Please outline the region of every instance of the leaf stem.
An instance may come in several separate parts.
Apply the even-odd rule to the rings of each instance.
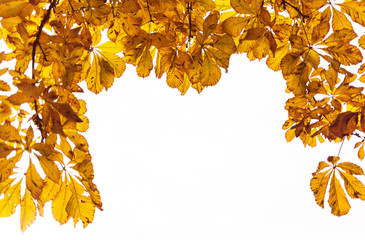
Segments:
[[[341,144],[337,157],[339,157],[341,150],[345,139],[344,137],[341,143]]]

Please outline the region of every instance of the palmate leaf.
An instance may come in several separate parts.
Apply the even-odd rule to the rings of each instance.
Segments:
[[[347,214],[351,207],[346,196],[345,192],[335,174],[337,171],[343,180],[345,188],[348,195],[352,198],[358,198],[365,201],[365,186],[355,177],[352,175],[364,175],[364,171],[358,165],[348,162],[337,163],[340,158],[332,156],[328,157],[328,161],[331,165],[323,161],[320,162],[317,168],[317,171],[313,173],[313,177],[311,180],[310,185],[314,195],[316,201],[319,206],[324,207],[324,199],[326,192],[327,187],[329,183],[329,197],[328,202],[332,210],[332,214],[337,216],[341,216]],[[329,182],[330,178],[331,178],[330,185]]]

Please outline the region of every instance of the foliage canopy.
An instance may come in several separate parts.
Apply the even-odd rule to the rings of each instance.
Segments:
[[[291,94],[284,108],[288,111],[288,119],[283,125],[287,142],[299,137],[304,144],[313,147],[319,142],[329,141],[338,142],[354,137],[361,139],[355,145],[360,160],[364,159],[365,129],[365,98],[362,85],[365,81],[365,65],[362,54],[365,47],[365,36],[355,31],[365,26],[365,2],[353,0],[337,1],[315,0],[153,0],[0,0],[0,40],[8,46],[0,54],[0,64],[7,68],[0,68],[0,75],[7,78],[0,80],[0,205],[0,217],[10,217],[20,204],[20,218],[22,231],[32,224],[38,214],[43,215],[45,203],[51,202],[53,217],[62,224],[72,218],[75,224],[81,221],[85,227],[92,222],[96,208],[102,210],[102,203],[97,186],[93,183],[94,173],[87,140],[82,135],[88,128],[86,102],[77,98],[76,93],[84,92],[79,84],[85,81],[89,90],[97,94],[112,87],[115,78],[121,77],[128,63],[135,66],[139,77],[148,77],[153,69],[158,79],[165,75],[168,87],[177,88],[183,96],[189,88],[193,88],[199,93],[206,87],[216,85],[220,80],[222,70],[228,71],[230,56],[236,53],[245,53],[250,60],[264,60],[270,69],[281,72],[287,84],[286,92]],[[364,175],[364,171],[356,164],[348,162],[339,162],[339,156],[329,156],[326,162],[321,160],[310,183],[315,199],[319,206],[324,207],[325,193],[329,192],[328,202],[333,214],[339,216],[347,214],[350,209],[348,197],[365,200],[365,187],[354,175]],[[108,41],[101,41],[106,34]]]

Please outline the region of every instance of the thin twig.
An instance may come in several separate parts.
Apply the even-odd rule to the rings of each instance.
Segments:
[[[189,44],[192,37],[192,2],[189,2],[188,5],[188,11],[189,27],[189,33],[188,38],[188,42]]]
[[[282,3],[284,10],[286,5],[287,5],[294,9],[302,18],[303,22],[305,22],[305,19],[309,17],[308,16],[303,14],[300,10],[299,8],[284,0],[282,0]]]
[[[150,21],[148,22],[154,22],[152,18],[152,16],[149,5],[149,1],[147,0],[146,0],[148,13],[149,13]]]

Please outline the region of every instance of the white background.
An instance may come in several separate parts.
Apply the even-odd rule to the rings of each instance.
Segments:
[[[52,218],[50,204],[46,205],[44,218],[38,217],[36,221],[23,235],[20,230],[19,210],[10,218],[0,218],[0,239],[104,239],[143,240],[183,240],[294,239],[363,239],[365,234],[365,204],[359,200],[349,200],[352,207],[349,214],[340,218],[332,215],[326,201],[325,209],[320,208],[315,202],[309,186],[311,173],[315,171],[319,161],[326,159],[328,155],[337,155],[339,144],[323,144],[313,149],[304,147],[298,139],[287,144],[281,126],[288,117],[283,105],[290,95],[285,93],[285,83],[280,73],[275,73],[267,68],[264,62],[249,62],[242,56],[233,56],[228,74],[223,73],[222,78],[217,86],[205,89],[200,95],[192,88],[182,97],[176,89],[170,89],[163,79],[148,78],[142,79],[137,76],[133,68],[129,68],[121,79],[117,79],[111,89],[96,96],[90,93],[82,94],[88,102],[88,116],[90,120],[90,128],[86,135],[90,145],[95,171],[95,182],[101,192],[104,212],[96,211],[94,222],[84,230],[80,224],[74,229],[72,221],[62,226]],[[340,158],[365,166],[357,160],[353,144],[345,142]]]

